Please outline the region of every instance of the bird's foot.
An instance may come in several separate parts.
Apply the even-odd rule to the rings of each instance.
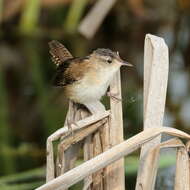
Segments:
[[[119,94],[120,93],[111,93],[109,90],[109,93],[108,91],[106,95],[113,99],[114,100],[118,101],[122,101],[122,99],[117,97]]]
[[[67,118],[67,122],[69,133],[70,134],[71,134],[73,138],[74,136],[74,132],[72,128],[72,125],[74,125],[78,127],[80,126],[76,125],[78,124],[74,122],[68,119]]]

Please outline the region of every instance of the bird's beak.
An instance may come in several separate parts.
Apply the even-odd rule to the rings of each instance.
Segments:
[[[133,67],[134,66],[130,63],[125,61],[122,61],[122,65],[125,66]]]

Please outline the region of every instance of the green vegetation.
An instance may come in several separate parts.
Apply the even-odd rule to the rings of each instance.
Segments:
[[[17,174],[12,175],[0,178],[0,189],[3,190],[32,190],[38,187],[44,183],[45,168],[39,168],[39,169],[35,169],[25,172],[24,172]]]
[[[3,177],[0,178],[0,189],[3,190],[20,190],[33,189],[37,187],[38,187],[44,183],[45,183],[45,169],[43,168],[37,168],[39,169],[34,169],[29,171]],[[135,176],[136,172],[137,174],[138,164],[138,157],[134,156],[130,156],[125,158],[125,162],[126,168],[125,170],[126,176]],[[174,155],[170,154],[166,155],[161,155],[159,167],[160,169],[165,168],[166,168],[175,164],[175,159]],[[82,183],[80,182],[72,187],[71,189],[75,190],[77,189],[81,189],[82,185]],[[82,164],[82,161],[78,161],[77,164],[77,165]]]
[[[77,29],[80,19],[81,18],[84,11],[85,7],[87,4],[88,0],[73,0],[72,4],[69,10],[69,12],[67,16],[66,20],[64,24],[65,27],[63,28],[69,33],[76,33]]]
[[[4,73],[4,72],[1,65],[0,66],[0,106],[0,153],[1,157],[0,158],[0,162],[4,164],[1,164],[1,173],[7,174],[15,172],[15,167],[14,158],[12,157],[7,156],[6,153],[8,147],[11,146],[11,130],[9,122],[9,112],[8,108],[9,108],[8,104],[7,95],[7,90],[5,86]]]
[[[22,16],[20,22],[20,31],[23,33],[27,34],[31,34],[36,30],[39,18],[40,8],[40,2],[42,1],[36,0],[29,0],[25,1],[25,6],[23,10],[24,10],[22,14]]]

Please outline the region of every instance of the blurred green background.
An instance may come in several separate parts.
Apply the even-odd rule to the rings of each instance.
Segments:
[[[190,76],[189,72],[190,68],[190,0],[162,0],[158,1],[148,0],[118,0],[106,17],[102,24],[95,35],[92,39],[87,39],[78,32],[78,28],[82,20],[96,2],[95,0],[0,0],[0,167],[0,190],[20,190],[33,189],[45,182],[44,174],[45,158],[46,154],[45,148],[46,138],[57,129],[63,126],[64,120],[68,105],[68,101],[64,97],[60,89],[54,89],[51,85],[51,80],[55,70],[55,65],[51,62],[48,47],[48,42],[54,39],[58,40],[64,44],[75,56],[83,56],[100,47],[107,48],[120,52],[121,57],[135,65],[130,69],[122,68],[122,85],[125,138],[128,138],[142,130],[143,123],[142,121],[143,113],[142,109],[143,103],[143,56],[144,38],[147,33],[151,33],[163,37],[168,45],[170,52],[170,69],[165,118],[164,125],[175,127],[186,132],[190,132]],[[134,189],[135,178],[130,176],[136,173],[138,159],[136,153],[132,157],[126,158],[126,174],[127,182],[131,185],[126,189]],[[165,168],[175,162],[172,156],[161,159],[161,166]],[[107,103],[107,98],[104,98],[103,102]]]

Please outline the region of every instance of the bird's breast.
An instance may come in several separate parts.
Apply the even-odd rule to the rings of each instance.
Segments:
[[[79,81],[72,86],[69,87],[69,93],[68,95],[70,99],[74,101],[82,104],[86,102],[90,102],[92,101],[101,99],[101,97],[105,94],[110,83],[114,75],[114,74],[117,70],[112,71],[111,69],[109,72],[106,70],[102,70],[98,72],[95,70],[90,71]]]

